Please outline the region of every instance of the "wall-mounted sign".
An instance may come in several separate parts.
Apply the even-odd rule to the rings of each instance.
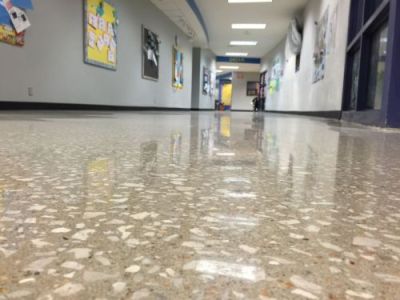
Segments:
[[[216,61],[219,62],[232,63],[236,63],[255,64],[261,64],[261,59],[259,58],[241,57],[235,57],[221,56],[217,56]]]

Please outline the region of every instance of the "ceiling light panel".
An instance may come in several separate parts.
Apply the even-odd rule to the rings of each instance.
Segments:
[[[255,46],[259,43],[256,41],[231,41],[230,44],[232,46]]]
[[[239,66],[220,66],[219,69],[226,70],[238,70],[239,68]]]
[[[266,24],[232,24],[232,29],[250,29],[261,30],[266,29]]]
[[[273,1],[271,0],[228,0],[228,3],[232,4],[241,3],[270,3]]]
[[[248,55],[248,53],[240,52],[227,52],[226,55],[227,56],[243,57],[247,57]]]

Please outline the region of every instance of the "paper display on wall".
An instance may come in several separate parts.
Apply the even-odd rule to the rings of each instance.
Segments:
[[[270,97],[271,96],[273,95],[280,90],[280,84],[281,86],[280,80],[283,75],[283,70],[280,57],[276,57],[273,63],[273,66],[271,70],[268,86],[269,90]]]
[[[329,54],[333,51],[331,50],[336,48],[336,39],[337,27],[337,23],[339,6],[338,3],[334,9],[333,8],[332,14],[330,18],[329,27],[328,43],[329,47],[328,50],[328,54]]]
[[[105,0],[85,0],[85,19],[84,23],[85,31],[85,61],[86,63],[102,67],[113,70],[116,70],[117,66],[117,38],[118,20],[116,8],[109,2]]]
[[[17,46],[23,46],[24,42],[25,32],[31,25],[25,10],[32,10],[33,6],[31,0],[0,0],[0,41],[6,43]]]
[[[318,23],[317,28],[315,44],[314,51],[314,69],[313,82],[315,83],[323,79],[324,79],[325,75],[327,58],[329,46],[328,45],[329,39],[328,35],[329,17],[329,7],[325,12],[320,22]]]
[[[25,42],[25,32],[23,32],[19,34],[17,34],[15,30],[12,26],[1,24],[0,25],[0,41],[8,44],[21,47],[24,46]]]

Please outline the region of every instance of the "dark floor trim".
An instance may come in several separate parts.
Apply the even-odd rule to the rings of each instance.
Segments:
[[[192,111],[215,111],[215,109],[206,109],[194,108],[189,109]]]
[[[255,112],[252,110],[245,110],[235,109],[230,110],[233,112]]]
[[[341,119],[341,111],[265,111],[268,113],[284,114],[297,115],[306,116],[317,117],[335,119]]]
[[[80,104],[51,103],[37,102],[16,102],[0,101],[0,110],[89,110],[112,111],[190,111],[190,108],[178,108],[164,107],[130,106],[118,106],[102,105]]]
[[[377,110],[367,110],[365,111],[344,111],[342,114],[342,120],[349,122],[359,123],[365,125],[383,127],[385,127],[385,125],[381,120],[381,111]]]

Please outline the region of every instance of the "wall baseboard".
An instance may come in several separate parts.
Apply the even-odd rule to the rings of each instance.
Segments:
[[[194,108],[189,109],[192,111],[215,111],[215,109],[206,109]]]
[[[87,104],[79,104],[57,103],[35,102],[22,102],[0,101],[0,110],[89,110],[112,111],[190,111],[190,108],[161,107],[139,106],[119,106]]]
[[[88,110],[111,111],[216,111],[212,109],[184,108],[168,107],[137,106],[117,106],[107,105],[85,104],[54,103],[40,102],[22,102],[4,101],[0,101],[0,111],[3,110]],[[340,111],[315,111],[311,112],[307,111],[266,111],[267,113],[284,114],[298,115],[327,118],[336,119],[340,119],[342,114]],[[252,112],[252,110],[231,110],[234,112]]]
[[[317,117],[333,119],[341,119],[342,113],[341,111],[265,111],[268,113],[280,114],[299,115],[304,116]]]

